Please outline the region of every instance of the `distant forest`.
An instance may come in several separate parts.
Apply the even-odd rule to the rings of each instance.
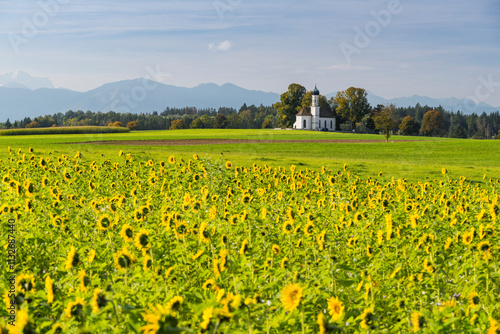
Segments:
[[[274,106],[258,106],[244,104],[239,110],[227,107],[199,109],[193,107],[179,108],[166,108],[163,112],[142,113],[138,114],[109,112],[75,111],[70,110],[65,113],[59,113],[31,118],[27,117],[13,122],[9,120],[0,124],[0,129],[34,127],[71,126],[127,126],[134,130],[158,130],[188,128],[220,128],[243,129],[278,128],[280,116]],[[404,107],[396,108],[392,116],[398,125],[393,128],[393,134],[406,134],[419,135],[423,132],[422,125],[424,121],[424,116],[428,111],[435,110],[441,114],[443,122],[439,126],[439,131],[435,131],[430,135],[459,138],[489,139],[495,137],[500,137],[500,112],[476,114],[465,114],[461,112],[449,112],[440,107],[422,106],[418,104],[413,107]],[[353,129],[359,133],[376,133],[371,115],[384,106],[379,106],[372,108],[373,111],[354,127],[348,121],[337,116],[337,130],[346,131]],[[408,116],[413,117],[412,129],[401,131],[403,119]],[[333,111],[335,115],[335,107],[332,106]]]

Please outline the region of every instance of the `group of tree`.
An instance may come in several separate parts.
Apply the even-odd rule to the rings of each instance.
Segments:
[[[312,92],[293,82],[280,97],[280,101],[271,106],[259,106],[243,104],[239,110],[228,107],[198,109],[194,107],[176,108],[167,107],[163,112],[141,113],[137,114],[109,112],[75,111],[70,110],[65,113],[61,113],[17,120],[12,123],[9,119],[4,123],[0,123],[0,128],[7,129],[11,128],[91,125],[100,126],[126,126],[133,130],[156,130],[194,128],[229,128],[242,129],[269,128],[291,128],[295,120],[295,116],[302,108],[311,106]],[[444,110],[441,106],[435,107],[416,105],[412,107],[397,107],[393,105],[378,105],[374,108],[369,104],[366,91],[361,88],[350,87],[344,91],[340,91],[329,99],[321,94],[319,100],[320,107],[331,112],[336,118],[337,130],[370,133],[381,132],[388,138],[392,134],[435,136],[443,136],[461,138],[489,139],[500,134],[500,112],[476,114],[466,114],[460,111],[452,112]]]
[[[344,91],[340,91],[329,99],[321,95],[319,100],[320,106],[332,112],[336,118],[337,130],[367,133],[382,132],[388,139],[391,134],[437,136],[443,136],[459,138],[466,138],[487,139],[496,136],[500,136],[500,112],[476,114],[466,114],[460,111],[454,112],[446,111],[440,106],[436,107],[422,106],[418,104],[413,107],[397,107],[393,105],[378,105],[374,108],[369,104],[366,91],[361,88],[350,87]],[[280,101],[275,104],[279,119],[279,126],[284,127],[292,127],[295,120],[295,115],[305,106],[311,106],[311,91],[307,92],[303,86],[294,83],[289,86],[287,91],[280,95]]]
[[[239,110],[228,107],[198,109],[193,107],[179,108],[167,108],[162,112],[142,113],[138,114],[109,112],[75,111],[70,110],[65,113],[59,113],[32,118],[28,117],[12,122],[8,119],[5,123],[0,123],[0,128],[7,129],[13,128],[65,126],[126,126],[133,130],[163,130],[173,128],[251,128],[273,128],[278,127],[278,120],[275,108],[271,106],[259,106],[243,104]]]

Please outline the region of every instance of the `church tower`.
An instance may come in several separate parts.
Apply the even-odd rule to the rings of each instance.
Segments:
[[[320,93],[315,84],[315,88],[312,93],[312,104],[311,108],[312,122],[312,130],[318,130],[320,126],[319,122],[320,118],[320,112],[319,99]]]

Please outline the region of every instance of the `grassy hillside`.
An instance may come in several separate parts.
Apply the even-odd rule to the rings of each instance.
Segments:
[[[8,154],[6,149],[9,145],[14,150],[21,148],[25,154],[30,146],[38,151],[51,152],[55,155],[66,154],[72,156],[77,150],[86,156],[96,159],[103,156],[112,161],[118,160],[118,151],[122,150],[138,157],[165,160],[171,155],[188,158],[195,154],[217,158],[222,155],[237,165],[266,164],[271,166],[288,165],[294,164],[303,169],[307,168],[317,170],[324,166],[338,170],[347,163],[349,170],[363,177],[374,176],[381,172],[384,177],[406,178],[410,180],[425,179],[433,179],[440,173],[442,168],[447,168],[453,177],[464,176],[477,181],[483,181],[483,176],[498,178],[500,174],[500,141],[495,141],[393,136],[390,142],[385,142],[383,136],[345,133],[331,133],[283,130],[205,130],[148,131],[114,134],[92,134],[17,136],[0,137],[0,146],[6,148],[0,151],[0,159],[6,158]],[[160,146],[91,144],[88,142],[125,140],[129,141],[152,140],[185,140],[187,139],[240,139],[277,141],[290,140],[344,140],[350,142],[322,143],[279,142],[273,143],[233,143],[206,145]],[[363,141],[358,143],[352,140]]]

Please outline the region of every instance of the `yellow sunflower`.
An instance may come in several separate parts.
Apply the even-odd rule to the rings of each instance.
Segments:
[[[469,294],[468,299],[470,306],[470,307],[474,308],[480,305],[481,300],[477,292],[475,291],[473,291],[473,292]]]
[[[85,302],[83,298],[81,297],[77,297],[74,301],[69,303],[64,312],[64,316],[69,319],[70,318],[74,317],[78,319],[79,318],[81,318],[84,314],[84,310]]]
[[[246,251],[247,252],[249,248],[248,244],[248,240],[246,239],[242,242],[239,252],[240,255],[245,255]]]
[[[208,243],[210,240],[210,233],[207,229],[208,224],[206,223],[208,222],[202,222],[199,229],[199,238],[200,242]]]
[[[135,258],[133,256],[128,250],[128,249],[124,247],[124,248],[115,255],[115,262],[118,269],[126,269],[130,268],[133,263],[135,262]]]
[[[143,315],[143,319],[148,323],[139,329],[145,333],[143,334],[149,334],[164,333],[168,332],[172,328],[177,327],[178,320],[169,313],[166,308],[161,305],[155,305],[157,306],[150,305],[148,310]]]
[[[200,257],[204,252],[204,250],[199,250],[197,253],[192,256],[192,260],[194,261]]]
[[[143,270],[145,271],[149,270],[150,266],[151,268],[153,264],[153,262],[152,258],[148,255],[146,255],[143,260]]]
[[[319,334],[323,334],[327,333],[327,321],[323,313],[319,313],[317,317],[317,322],[319,326]]]
[[[214,307],[210,307],[208,308],[206,308],[203,312],[202,318],[203,320],[200,325],[203,330],[207,330],[213,316]]]
[[[120,234],[124,241],[127,242],[133,242],[133,228],[128,224],[124,224],[121,229]]]
[[[304,232],[307,236],[311,236],[314,232],[315,226],[313,223],[308,223],[304,228]]]
[[[368,309],[365,309],[361,317],[362,320],[360,324],[361,328],[364,329],[368,330],[374,328],[375,317],[372,309],[370,308],[366,308]]]
[[[150,244],[149,241],[149,231],[145,229],[141,229],[137,235],[135,239],[135,245],[138,250],[149,249]]]
[[[368,257],[372,257],[373,254],[373,250],[371,246],[369,245],[368,244],[366,248],[366,252],[368,256]]]
[[[289,265],[289,261],[288,257],[284,257],[281,262],[281,268],[283,269],[287,269]]]
[[[329,313],[333,321],[337,321],[337,320],[341,319],[344,313],[344,307],[343,303],[339,301],[339,299],[335,297],[331,297],[328,301],[328,307]]]
[[[71,246],[70,250],[67,255],[67,257],[65,263],[65,269],[68,270],[69,270],[75,266],[80,262],[79,256],[74,246]]]
[[[111,228],[112,226],[112,222],[108,214],[103,214],[98,220],[98,227],[100,230],[105,231]]]
[[[413,332],[417,332],[425,326],[426,322],[425,318],[421,312],[415,311],[411,314],[411,321],[413,328]]]
[[[100,288],[95,288],[94,291],[91,303],[92,311],[92,313],[96,314],[100,311],[99,310],[106,306],[108,301],[105,296],[105,295]]]
[[[211,279],[209,279],[205,281],[205,282],[202,286],[204,290],[218,290],[219,288],[216,284],[215,280]]]
[[[289,234],[293,232],[294,230],[293,226],[293,222],[289,220],[288,220],[284,222],[282,226],[282,230],[284,234]]]
[[[495,334],[499,333],[500,330],[500,326],[498,322],[494,319],[490,317],[489,319],[490,325],[489,329],[488,330],[487,334]]]
[[[472,243],[474,236],[474,232],[472,231],[470,232],[464,232],[462,238],[463,243],[466,245],[468,245]]]
[[[88,257],[88,262],[91,263],[94,261],[96,255],[96,251],[93,249],[92,248],[89,252]]]
[[[83,293],[84,292],[88,290],[87,286],[90,285],[90,280],[86,275],[86,273],[84,269],[81,269],[78,274],[80,282],[80,289]]]
[[[167,304],[165,308],[168,313],[174,316],[177,316],[180,311],[184,298],[180,296],[174,296]]]
[[[290,284],[283,288],[281,292],[281,297],[280,299],[283,305],[286,310],[291,312],[295,310],[300,304],[303,293],[304,288],[298,284],[294,283],[295,284]]]
[[[35,290],[35,278],[34,274],[21,274],[16,277],[16,291],[21,292],[25,294],[28,292],[34,292]]]
[[[54,297],[53,288],[53,280],[49,277],[51,276],[47,276],[45,280],[45,285],[47,296],[47,302],[52,305]]]

